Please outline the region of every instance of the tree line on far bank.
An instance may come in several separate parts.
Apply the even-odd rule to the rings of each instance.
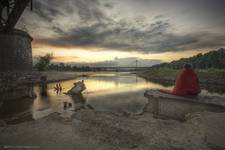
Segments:
[[[203,54],[198,54],[192,57],[186,58],[181,58],[180,60],[169,62],[171,63],[163,63],[150,67],[151,69],[160,68],[162,68],[181,69],[185,63],[191,63],[194,69],[207,69],[211,68],[220,69],[225,69],[225,50],[224,48],[220,48],[220,49]],[[61,63],[55,64],[56,63],[51,63],[51,61],[54,57],[53,56],[53,54],[47,54],[38,58],[38,62],[34,65],[34,69],[38,71],[45,71],[49,70],[62,71],[104,71],[104,68],[95,67],[83,66],[78,66]]]
[[[51,70],[58,71],[104,71],[104,68],[95,67],[83,66],[78,66],[80,67],[73,65],[61,63],[55,64],[56,63],[51,63],[51,60],[54,58],[52,53],[47,53],[46,55],[42,56],[41,56],[38,58],[38,62],[33,66],[34,70],[39,71],[47,71]]]
[[[85,66],[78,66],[67,64],[62,63],[56,64],[52,64],[54,63],[50,64],[48,67],[48,70],[61,71],[76,71],[81,72],[96,71],[104,71],[104,69],[102,68]]]
[[[180,69],[184,67],[182,66],[186,63],[191,63],[193,67],[193,68],[198,69],[207,69],[211,68],[220,69],[225,69],[225,50],[224,48],[220,48],[220,49],[213,51],[207,52],[209,53],[201,54],[201,53],[196,55],[192,57],[186,58],[181,58],[180,60],[169,62],[171,63],[164,63],[152,66],[151,68],[153,69],[156,68],[165,68]]]

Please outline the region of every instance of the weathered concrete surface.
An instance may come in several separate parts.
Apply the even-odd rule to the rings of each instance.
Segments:
[[[181,101],[186,102],[198,103],[203,104],[211,104],[223,107],[225,108],[225,99],[224,97],[214,96],[199,95],[197,96],[185,96],[187,97],[178,96],[161,92],[159,90],[155,89],[150,89],[152,90],[147,90],[144,94],[144,96],[150,100],[153,99],[161,99],[166,101],[171,100]]]
[[[15,30],[11,33],[0,33],[0,48],[1,46],[0,55],[0,72],[11,71],[28,71],[32,70],[32,52],[31,43],[32,39],[28,33],[19,30]]]
[[[35,96],[33,92],[33,88],[34,80],[36,80],[38,78],[38,74],[33,72],[0,72],[0,101],[9,100],[17,100],[21,98],[27,97],[31,97],[31,98]]]
[[[67,120],[60,118],[58,114],[53,114],[45,118],[35,121],[14,125],[0,127],[0,145],[25,145],[40,146],[41,149],[48,150],[52,149],[59,150],[64,149],[71,150],[69,149],[90,150],[96,149],[101,150],[110,150],[115,149],[126,150],[130,149],[145,150],[153,149],[154,150],[172,150],[176,149],[193,150],[207,150],[213,147],[216,149],[221,148],[225,148],[225,113],[212,113],[206,112],[189,115],[187,118],[187,122],[183,123],[172,120],[166,120],[154,119],[150,113],[144,113],[143,115],[135,116],[119,116],[109,113],[97,112],[93,110],[80,110],[72,118],[72,120]]]

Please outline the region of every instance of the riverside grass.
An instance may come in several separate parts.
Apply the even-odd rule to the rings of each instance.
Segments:
[[[159,80],[163,80],[174,81],[181,70],[182,69],[175,69],[163,67],[161,68],[151,68],[148,70],[143,71],[139,72],[138,71],[138,75],[146,79],[152,80],[150,79]],[[198,74],[200,82],[204,83],[221,84],[225,84],[225,69],[218,69],[211,68],[207,69],[195,69],[195,72]]]

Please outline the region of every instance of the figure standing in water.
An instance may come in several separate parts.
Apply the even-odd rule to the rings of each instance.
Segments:
[[[184,68],[182,72],[177,76],[176,80],[175,85],[172,91],[164,90],[159,90],[162,92],[175,95],[182,96],[190,96],[188,95],[194,96],[198,95],[201,91],[199,84],[199,80],[197,75],[192,68],[191,64],[188,64],[188,63],[184,65]]]
[[[61,83],[57,83],[54,88],[57,94],[60,94],[62,92],[62,88]]]
[[[41,76],[40,80],[41,94],[43,96],[47,96],[47,77],[45,76]]]
[[[62,90],[62,88],[61,83],[58,83],[60,94]]]

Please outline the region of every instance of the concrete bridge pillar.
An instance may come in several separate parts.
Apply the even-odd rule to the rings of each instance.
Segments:
[[[13,32],[7,33],[0,33],[0,72],[17,71],[31,71],[32,69],[32,50],[31,43],[33,39],[32,38],[29,34],[23,31],[19,30],[14,30]]]

